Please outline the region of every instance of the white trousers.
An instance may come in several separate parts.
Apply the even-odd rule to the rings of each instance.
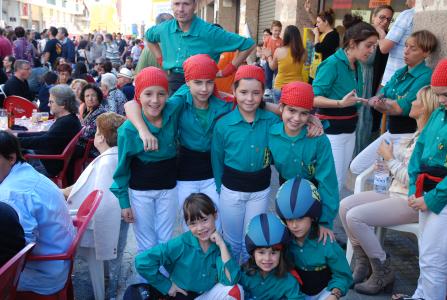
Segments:
[[[242,262],[248,261],[249,256],[245,247],[245,233],[250,220],[257,215],[266,212],[268,207],[268,198],[270,190],[270,187],[262,191],[254,193],[234,191],[229,189],[222,185],[222,189],[220,195],[220,213],[224,240],[230,244],[233,256],[236,260],[236,262],[240,262],[240,257],[242,254]]]
[[[352,161],[350,167],[352,174],[359,174],[374,164],[378,157],[378,153],[377,152],[380,145],[385,138],[388,141],[393,144],[393,149],[396,149],[398,143],[401,138],[411,138],[413,135],[413,133],[397,134],[392,134],[387,131],[379,137],[358,154]]]
[[[327,136],[330,142],[334,159],[335,166],[339,192],[341,192],[346,180],[346,174],[348,170],[353,154],[355,143],[356,138],[355,133],[344,134],[330,135],[328,134]]]
[[[445,300],[447,292],[447,236],[446,232],[447,224],[447,206],[438,214],[429,211],[425,212],[420,212],[419,217],[419,227],[420,231],[419,246],[419,260],[420,274],[416,291],[413,296],[415,298],[419,297],[428,300]]]
[[[183,227],[184,232],[189,231],[188,227],[184,221],[183,212],[183,204],[185,200],[190,194],[195,193],[203,193],[210,197],[214,204],[217,210],[219,211],[219,195],[216,190],[216,187],[214,178],[209,179],[196,181],[177,181],[178,197],[180,217],[182,221]],[[216,229],[220,232],[220,220],[219,217],[216,221]]]
[[[177,198],[177,188],[166,190],[154,190],[142,191],[129,189],[130,202],[135,221],[133,227],[137,244],[138,254],[160,243],[168,241],[171,237],[175,223],[178,203]]]
[[[319,294],[312,296],[305,295],[305,300],[326,300],[330,295],[332,293],[324,288]]]
[[[226,286],[222,284],[218,283],[210,290],[204,293],[195,299],[196,300],[213,300],[217,299],[222,300],[240,300],[244,299],[244,292],[241,286],[240,285],[230,286]]]

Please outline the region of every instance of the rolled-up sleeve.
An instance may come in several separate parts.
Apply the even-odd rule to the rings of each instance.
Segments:
[[[336,66],[335,64],[327,63],[324,60],[319,66],[316,73],[316,76],[312,84],[313,90],[315,96],[319,96],[328,97],[335,81],[337,77]]]
[[[228,52],[232,52],[237,50],[242,51],[246,50],[250,48],[255,44],[254,40],[250,38],[246,38],[234,33],[226,31],[216,26],[212,26],[214,27],[209,31],[208,36],[210,43],[210,47],[214,52],[219,53]]]
[[[148,42],[153,43],[159,43],[160,41],[160,27],[156,25],[157,26],[153,26],[146,31],[145,37]]]

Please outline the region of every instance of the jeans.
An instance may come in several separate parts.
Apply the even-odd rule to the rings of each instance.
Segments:
[[[242,262],[248,261],[249,256],[245,246],[245,233],[250,220],[257,215],[266,212],[268,207],[268,196],[270,191],[270,187],[262,191],[252,193],[235,191],[229,189],[222,185],[222,189],[220,195],[220,214],[224,239],[230,244],[233,256],[238,263],[240,261],[240,257],[242,254]]]
[[[355,133],[348,133],[346,134],[342,134],[332,135],[328,134],[327,136],[330,142],[334,159],[335,166],[338,184],[339,192],[341,192],[346,180],[346,174],[350,164],[352,157],[355,144]]]
[[[185,232],[189,230],[187,225],[185,224],[183,216],[183,205],[186,198],[193,193],[203,193],[210,197],[219,213],[219,195],[216,190],[216,187],[214,178],[209,179],[196,181],[177,181],[178,196],[179,208],[180,215],[182,220],[183,228]],[[216,221],[216,229],[220,232],[220,220],[219,217]]]
[[[272,89],[273,83],[273,78],[275,73],[274,70],[270,69],[269,65],[267,63],[264,69],[265,73],[265,89]]]

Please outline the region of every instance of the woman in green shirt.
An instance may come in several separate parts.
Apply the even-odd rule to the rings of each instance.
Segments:
[[[356,104],[361,100],[356,95],[362,96],[363,88],[362,70],[360,62],[365,62],[374,51],[378,38],[378,34],[372,25],[364,22],[359,17],[347,15],[344,20],[344,24],[347,29],[343,41],[343,47],[334,54],[322,62],[318,67],[316,77],[312,84],[315,96],[314,105],[317,109],[317,115],[320,119],[329,120],[330,125],[325,131],[330,141],[333,153],[338,183],[339,191],[341,190],[345,182],[346,174],[353,152],[355,144],[355,130],[358,117]]]

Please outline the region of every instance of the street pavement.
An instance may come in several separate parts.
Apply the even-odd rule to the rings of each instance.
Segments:
[[[351,300],[389,300],[393,293],[399,293],[410,294],[415,290],[419,274],[417,240],[414,235],[388,230],[385,237],[384,245],[385,249],[390,255],[392,259],[392,264],[396,273],[396,280],[394,285],[393,292],[370,296],[359,294],[352,290],[342,299]],[[123,248],[118,250],[121,256],[108,266],[107,263],[105,267],[106,278],[105,282],[106,288],[106,299],[122,299],[126,287],[136,282],[136,272],[134,268],[134,258],[137,251],[135,239],[131,225],[126,235],[126,230],[122,231],[120,244]],[[93,291],[89,276],[87,264],[78,257],[75,261],[75,266],[73,278],[76,300],[94,300]],[[342,244],[346,242],[346,236],[342,227],[339,219],[337,218],[334,225],[334,231],[338,239]],[[272,174],[272,190],[270,196],[271,203],[270,210],[274,210],[273,202],[278,186],[278,175],[275,170]],[[352,194],[354,178],[349,176],[347,187],[341,192],[342,198]],[[174,235],[181,233],[180,218],[179,214]]]

